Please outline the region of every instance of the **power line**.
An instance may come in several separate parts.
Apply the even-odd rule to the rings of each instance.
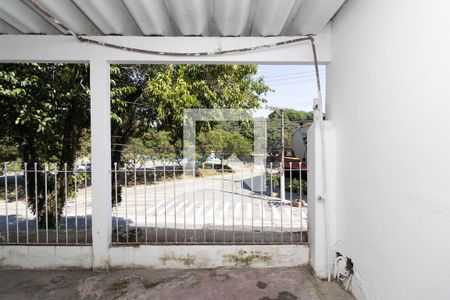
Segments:
[[[272,84],[268,83],[269,86],[273,85],[274,86],[279,86],[293,84],[305,83],[309,83],[314,82],[314,79],[310,79],[312,80],[303,80],[293,81],[283,82]]]
[[[286,80],[299,79],[304,79],[315,78],[315,75],[313,74],[307,74],[304,76],[290,76],[267,80],[266,82],[274,82]]]
[[[301,71],[303,72],[299,72],[284,74],[279,74],[275,75],[263,76],[266,78],[274,78],[288,76],[293,75],[310,74],[310,73],[315,74],[315,71]]]

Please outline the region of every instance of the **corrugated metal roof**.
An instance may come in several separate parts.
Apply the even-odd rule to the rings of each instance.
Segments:
[[[36,10],[30,3],[38,6],[73,32],[79,35],[170,36],[289,36],[312,34],[317,34],[323,29],[345,0],[2,0],[0,7],[0,34],[63,34]]]

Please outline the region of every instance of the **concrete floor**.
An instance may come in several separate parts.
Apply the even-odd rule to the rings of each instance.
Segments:
[[[164,270],[136,269],[116,270],[109,272],[95,272],[84,270],[0,270],[0,299],[19,299],[151,299],[219,299],[298,300],[320,299],[349,300],[354,298],[342,289],[335,282],[330,283],[319,280],[311,276],[308,269],[304,268],[254,269],[178,270]]]

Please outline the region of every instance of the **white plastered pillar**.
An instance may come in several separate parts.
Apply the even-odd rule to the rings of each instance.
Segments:
[[[336,241],[336,154],[336,131],[331,122],[322,120],[323,118],[322,110],[320,106],[320,101],[316,99],[315,102],[314,121],[307,134],[307,155],[308,177],[307,185],[308,195],[308,237],[310,248],[310,264],[316,275],[321,278],[327,278],[331,270],[334,257],[334,248]]]
[[[93,269],[108,268],[109,262],[109,248],[111,240],[111,163],[110,96],[110,67],[108,62],[104,60],[90,60],[90,67],[91,112],[91,156],[92,178],[92,231],[93,253]]]

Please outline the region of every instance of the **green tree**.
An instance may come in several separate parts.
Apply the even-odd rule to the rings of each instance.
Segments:
[[[169,133],[168,137],[171,144],[180,146],[175,147],[176,157],[180,157],[182,149],[180,141],[182,140],[183,130],[182,126],[185,108],[239,108],[248,109],[257,108],[265,101],[264,96],[269,89],[262,78],[255,78],[257,71],[257,66],[253,65],[143,65],[140,66],[113,66],[112,71],[112,134],[114,139],[113,150],[113,162],[121,163],[123,149],[131,137],[138,137],[151,128],[164,131]],[[215,122],[197,122],[197,132],[201,132],[212,128]]]
[[[123,160],[132,165],[142,165],[149,160],[162,160],[177,161],[176,153],[181,146],[181,140],[174,144],[172,144],[170,140],[170,133],[166,131],[158,131],[151,127],[147,132],[143,133],[140,137],[131,138],[129,144],[125,147],[123,155]]]
[[[2,139],[9,138],[17,146],[22,161],[28,164],[30,168],[37,162],[39,170],[44,169],[44,163],[50,163],[60,168],[66,163],[69,169],[73,169],[76,156],[83,130],[89,126],[89,109],[90,105],[88,84],[89,80],[88,66],[83,64],[1,64],[0,69],[0,117],[3,123],[0,132]],[[42,173],[38,175],[38,213],[40,226],[45,221],[43,217],[44,188],[43,184]],[[50,226],[54,226],[55,216],[55,195],[49,191],[48,208],[48,214]],[[60,194],[58,198],[58,214],[61,213],[64,196]],[[29,193],[29,204],[35,212],[34,193]],[[49,180],[48,190],[53,191],[54,180]],[[29,181],[29,190],[34,190],[34,181]],[[58,185],[62,185],[62,178],[59,178]],[[63,189],[59,188],[59,192],[63,194]]]
[[[267,146],[269,155],[273,157],[281,152],[281,115],[280,110],[277,110],[268,115],[267,132]],[[291,142],[293,134],[299,126],[299,122],[300,122],[306,119],[311,119],[314,113],[310,112],[300,111],[292,109],[284,109],[285,127],[284,137],[285,139],[285,148],[292,148],[292,142]]]
[[[200,153],[204,157],[212,153],[221,160],[221,164],[232,155],[243,157],[251,155],[252,151],[252,145],[251,141],[238,132],[233,132],[227,131],[220,129],[212,130],[207,132],[203,132],[198,135],[197,140],[198,148]]]
[[[130,139],[142,137],[152,129],[167,132],[162,136],[149,136],[149,143],[160,143],[162,138],[172,146],[174,158],[179,158],[181,153],[182,123],[184,108],[257,108],[264,100],[264,95],[269,89],[261,78],[255,78],[258,66],[207,65],[123,65],[111,67],[111,92],[112,110],[111,115],[112,161],[121,164],[125,147],[130,143]],[[37,161],[39,170],[43,170],[43,163],[48,162],[61,168],[66,163],[72,170],[77,155],[89,149],[89,143],[79,143],[88,131],[90,122],[89,79],[89,66],[82,64],[2,64],[0,68],[0,116],[4,123],[0,131],[0,138],[11,137],[18,148],[22,160],[30,166]],[[39,220],[43,221],[43,187],[39,178],[38,190]],[[55,220],[54,208],[56,203],[54,195],[49,195],[49,222]],[[198,131],[210,129],[212,124],[198,124]],[[62,194],[58,199],[59,214],[64,204]],[[30,205],[35,210],[33,196],[29,195]],[[49,190],[53,190],[52,181],[49,181]],[[29,189],[34,189],[33,182],[29,182]],[[60,177],[57,184],[62,184]]]

